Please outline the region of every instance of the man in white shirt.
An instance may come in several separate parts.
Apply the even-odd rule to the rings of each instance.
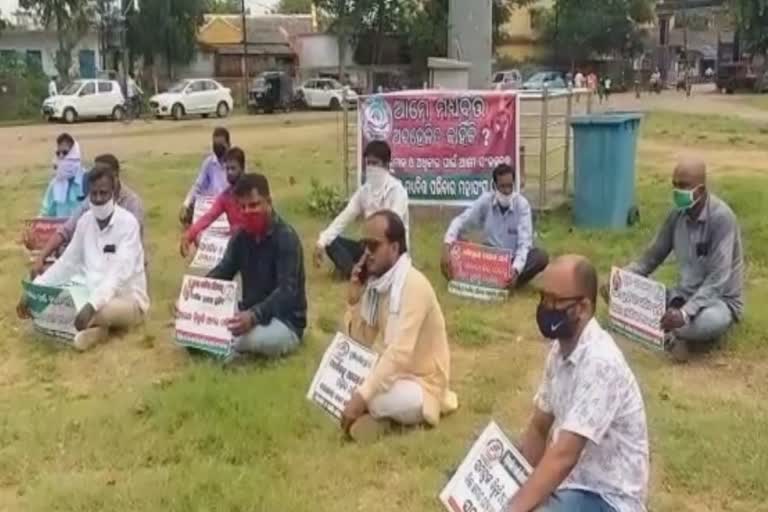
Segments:
[[[58,95],[58,91],[55,77],[51,76],[48,86],[48,95],[49,97],[53,97]]]
[[[54,286],[65,286],[71,284],[84,285],[88,292],[88,301],[77,314],[74,327],[79,331],[74,340],[74,347],[82,352],[107,338],[110,329],[129,329],[141,323],[149,307],[140,225],[135,216],[127,210],[115,204],[118,180],[115,174],[105,167],[97,167],[88,173],[90,206],[77,223],[73,238],[60,258],[44,273],[35,279],[35,284]],[[30,313],[23,297],[16,310],[21,318],[28,318]]]
[[[553,342],[547,361],[543,379],[534,401],[534,414],[520,442],[521,452],[535,469],[508,506],[507,512],[568,512],[579,511],[602,512],[645,512],[649,473],[649,446],[645,410],[640,388],[623,355],[610,336],[594,318],[598,283],[596,271],[585,257],[570,255],[555,259],[539,277],[541,300],[537,312],[537,322],[542,335]]]
[[[577,71],[577,72],[575,76],[574,83],[575,88],[580,89],[585,87],[585,77],[581,71]]]
[[[328,255],[337,270],[345,279],[349,279],[353,268],[361,258],[364,252],[363,243],[340,236],[349,224],[358,219],[366,219],[380,210],[392,210],[402,219],[407,233],[409,229],[408,210],[408,194],[401,182],[392,175],[389,168],[391,160],[391,150],[388,144],[382,141],[372,141],[367,146],[363,154],[366,178],[365,183],[352,197],[346,207],[320,235],[314,253],[315,266],[318,267],[322,264],[324,252]]]

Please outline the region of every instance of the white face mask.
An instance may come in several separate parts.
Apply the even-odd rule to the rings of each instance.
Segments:
[[[90,202],[90,209],[93,213],[96,219],[103,221],[109,218],[114,212],[115,204],[113,199],[111,199],[102,205],[96,205]]]
[[[373,191],[380,191],[385,186],[387,179],[390,174],[388,169],[380,166],[366,166],[366,183],[369,184]]]
[[[515,196],[514,192],[508,195],[504,194],[499,191],[496,191],[496,199],[499,205],[504,208],[509,208]]]

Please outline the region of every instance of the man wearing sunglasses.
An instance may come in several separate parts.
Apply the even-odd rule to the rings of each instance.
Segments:
[[[515,171],[510,165],[502,164],[495,168],[493,172],[494,191],[487,192],[481,196],[466,210],[452,221],[445,235],[441,264],[441,269],[446,279],[452,280],[453,270],[451,266],[450,249],[453,243],[463,238],[470,229],[482,229],[486,245],[512,251],[512,258],[510,262],[512,270],[508,288],[517,288],[526,284],[547,266],[548,256],[546,252],[533,246],[533,225],[531,208],[526,198],[516,190],[515,179]]]
[[[680,162],[675,169],[672,180],[674,209],[669,214],[652,243],[639,259],[628,266],[627,270],[648,277],[673,253],[680,269],[679,285],[669,291],[668,308],[661,321],[661,327],[674,336],[669,348],[672,357],[676,362],[685,363],[689,357],[691,343],[705,349],[722,336],[732,324],[740,319],[744,310],[743,287],[744,262],[740,226],[734,213],[724,201],[708,192],[706,180],[706,164],[699,160],[687,159]],[[603,297],[608,299],[608,290],[604,286]]]
[[[355,391],[342,416],[341,425],[346,434],[359,441],[371,440],[394,423],[402,425],[438,424],[441,415],[456,410],[457,396],[449,390],[450,367],[450,352],[443,313],[432,286],[424,275],[413,267],[407,249],[405,226],[397,213],[383,209],[369,217],[364,225],[363,255],[352,271],[348,292],[348,309],[344,323],[346,334],[359,342],[372,347],[380,356],[369,376]]]
[[[229,130],[222,127],[215,127],[212,136],[212,152],[202,162],[196,181],[190,189],[182,205],[179,215],[180,222],[184,226],[189,226],[192,222],[196,197],[215,197],[226,190],[229,186],[225,157],[227,152],[231,146]]]
[[[594,317],[598,290],[597,273],[585,257],[570,255],[555,259],[537,280],[541,298],[536,317],[541,334],[552,342],[541,384],[535,398],[533,416],[521,439],[520,450],[534,468],[533,473],[510,502],[507,512],[568,512],[579,511],[602,512],[645,512],[649,471],[649,445],[643,399],[636,379],[610,334],[603,329]]]
[[[388,144],[382,141],[373,141],[366,146],[363,156],[365,165],[365,184],[354,194],[345,208],[320,235],[314,253],[314,262],[316,267],[321,266],[325,253],[330,258],[338,272],[348,280],[353,268],[363,254],[363,247],[356,241],[341,236],[347,226],[359,218],[366,219],[375,212],[384,209],[393,211],[399,215],[407,231],[409,227],[408,211],[409,205],[407,192],[399,180],[390,173],[391,150]]]

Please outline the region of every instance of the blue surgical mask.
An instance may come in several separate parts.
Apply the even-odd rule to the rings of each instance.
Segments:
[[[572,339],[574,332],[574,321],[569,318],[568,312],[573,306],[563,309],[558,309],[547,307],[540,303],[537,309],[537,324],[542,335],[546,338],[551,340]]]

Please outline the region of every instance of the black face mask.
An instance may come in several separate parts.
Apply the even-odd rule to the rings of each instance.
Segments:
[[[222,144],[217,143],[213,144],[213,152],[216,156],[218,160],[222,160],[225,155],[227,151],[227,146],[223,144]]]
[[[574,304],[565,309],[558,309],[547,307],[540,303],[537,309],[537,324],[542,335],[546,338],[552,340],[559,340],[563,339],[568,340],[573,337],[575,328],[577,322],[570,318],[568,312],[577,304]]]

